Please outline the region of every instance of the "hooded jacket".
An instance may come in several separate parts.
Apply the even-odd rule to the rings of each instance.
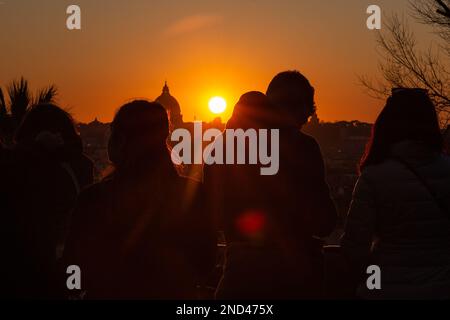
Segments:
[[[342,241],[343,250],[353,266],[365,271],[364,267],[373,263],[381,268],[381,290],[368,290],[365,281],[360,285],[359,294],[362,298],[405,299],[421,299],[425,298],[438,299],[450,297],[450,213],[443,210],[424,184],[409,168],[396,159],[400,158],[408,163],[431,187],[440,199],[448,203],[450,198],[450,160],[444,156],[430,151],[425,145],[412,141],[404,141],[393,146],[390,159],[379,164],[367,167],[362,173],[356,185],[351,206],[349,211],[345,234]]]

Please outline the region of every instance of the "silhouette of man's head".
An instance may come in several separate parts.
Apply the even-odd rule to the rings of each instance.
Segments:
[[[150,102],[143,100],[136,100],[122,106],[116,114],[111,125],[111,135],[108,148],[109,158],[116,167],[130,166],[141,160],[160,157],[162,153],[168,153],[166,141],[169,133],[169,123],[167,113],[163,106],[155,102]]]
[[[273,120],[270,114],[273,110],[269,100],[263,93],[254,91],[253,92],[249,92],[242,95],[233,110],[233,115],[227,123],[227,128],[232,129],[236,129],[240,128],[244,129],[253,128],[268,128]]]
[[[314,99],[314,90],[307,78],[298,71],[286,71],[280,73],[273,78],[267,90],[267,96],[277,108],[280,115],[284,122],[300,126],[304,125],[308,120],[316,111]]]
[[[435,107],[426,90],[420,89],[411,89],[400,88],[392,90],[392,94],[387,100],[386,105],[378,117],[372,129],[372,136],[367,146],[366,152],[361,162],[361,169],[369,165],[379,163],[389,156],[392,146],[399,142],[406,141],[417,141],[437,152],[442,152],[443,146],[443,140]]]
[[[19,126],[15,134],[15,142],[20,143],[41,142],[47,145],[56,144],[60,144],[77,151],[82,152],[82,144],[81,139],[77,131],[73,120],[69,113],[57,106],[52,104],[39,104],[32,107],[27,113]]]

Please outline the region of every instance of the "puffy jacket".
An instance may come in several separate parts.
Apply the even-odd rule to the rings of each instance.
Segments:
[[[450,203],[450,159],[432,152],[419,142],[405,141],[395,145],[392,149],[392,157],[380,164],[367,167],[362,173],[355,188],[351,207],[349,211],[345,234],[342,241],[343,251],[353,266],[362,267],[373,263],[381,268],[381,290],[367,290],[366,281],[361,282],[359,293],[363,298],[405,299],[428,298],[433,299],[450,298],[450,211],[441,209],[429,191],[413,172],[395,158],[400,158],[408,162],[427,182],[438,196],[446,203]]]

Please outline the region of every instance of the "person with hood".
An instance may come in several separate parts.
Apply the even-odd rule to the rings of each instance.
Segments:
[[[426,90],[399,88],[393,90],[384,108],[379,115],[373,127],[373,132],[360,166],[360,176],[355,188],[342,243],[342,248],[359,283],[357,290],[357,296],[364,299],[450,299],[450,159],[443,155],[443,141],[435,108]],[[367,277],[366,268],[371,265],[379,267],[381,289],[370,291],[366,284]]]

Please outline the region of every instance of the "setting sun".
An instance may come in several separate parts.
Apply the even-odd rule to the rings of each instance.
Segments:
[[[226,108],[227,105],[225,99],[221,97],[214,97],[209,100],[209,108],[212,113],[216,114],[220,114],[224,112]]]

